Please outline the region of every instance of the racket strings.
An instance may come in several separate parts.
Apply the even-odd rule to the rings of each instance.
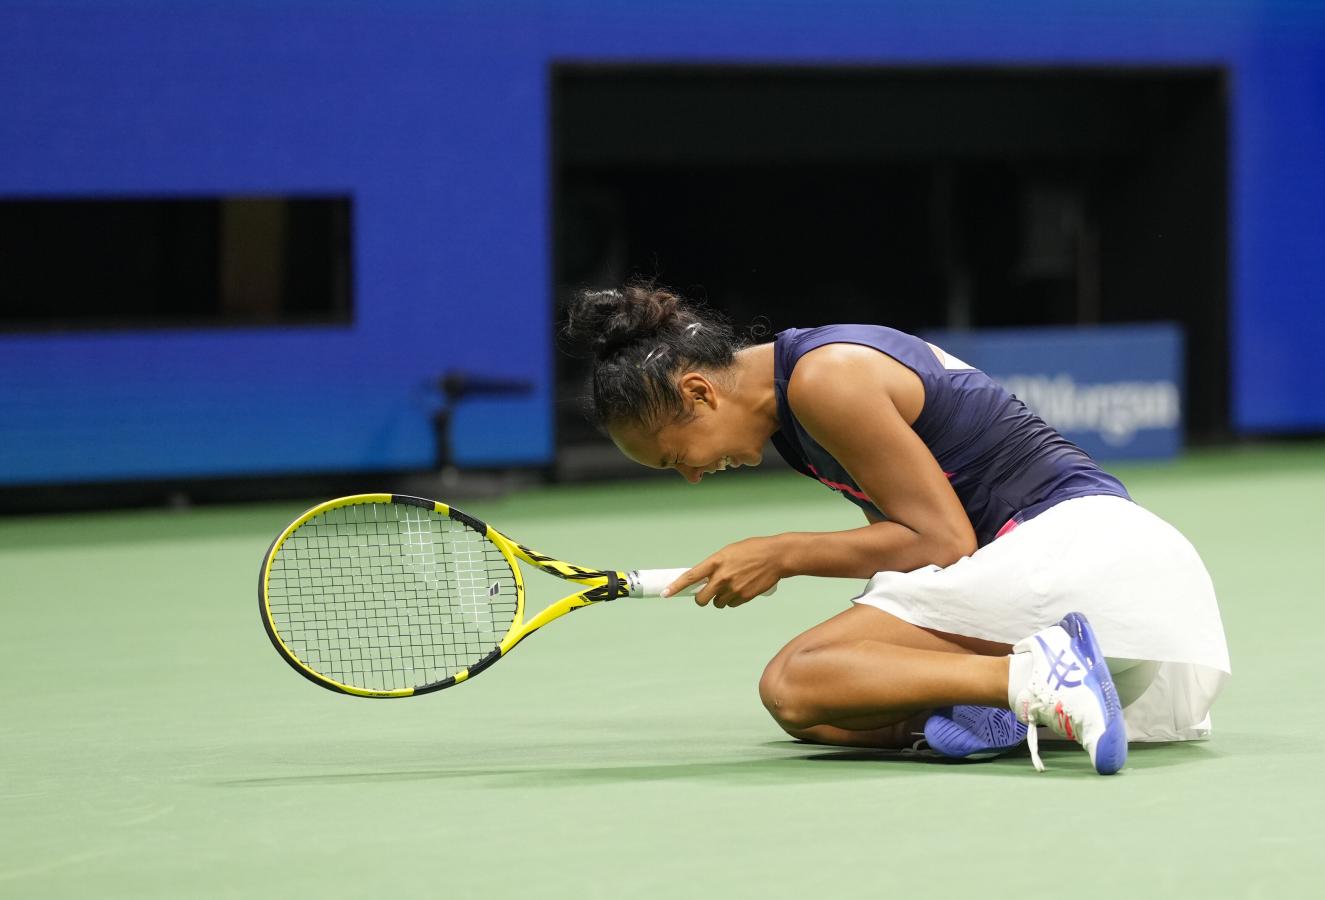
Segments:
[[[434,684],[482,659],[504,638],[518,611],[514,573],[498,547],[463,524],[430,510],[402,504],[364,503],[330,509],[308,520],[288,536],[273,558],[267,586],[268,605],[275,629],[288,649],[313,670],[346,685],[374,690],[390,690]]]

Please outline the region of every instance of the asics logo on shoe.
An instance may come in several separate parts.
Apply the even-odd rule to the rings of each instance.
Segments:
[[[1081,678],[1070,681],[1069,676],[1076,672],[1084,672],[1083,667],[1073,659],[1063,660],[1070,651],[1065,649],[1051,656],[1051,650],[1043,639],[1036,635],[1036,639],[1050,664],[1050,671],[1047,677],[1051,687],[1068,688],[1079,686],[1082,682]]]

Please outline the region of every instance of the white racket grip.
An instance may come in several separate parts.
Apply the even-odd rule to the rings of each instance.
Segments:
[[[635,570],[627,572],[629,592],[629,596],[644,597],[660,597],[664,588],[688,571],[688,568],[668,568],[666,569],[653,569]],[[707,581],[700,581],[678,592],[674,596],[693,596],[705,585]],[[763,596],[771,595],[777,591],[777,583],[772,588],[765,592]]]

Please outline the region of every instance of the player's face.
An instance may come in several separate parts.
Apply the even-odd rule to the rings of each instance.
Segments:
[[[674,469],[691,483],[698,483],[704,476],[732,468],[757,465],[761,462],[765,435],[761,434],[757,423],[737,405],[732,403],[715,403],[702,397],[689,399],[691,415],[653,431],[634,425],[609,428],[610,433],[617,446],[630,458],[651,468]]]

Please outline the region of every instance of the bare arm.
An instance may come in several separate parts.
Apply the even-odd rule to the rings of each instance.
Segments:
[[[709,582],[695,597],[699,605],[736,606],[764,592],[781,578],[796,575],[868,578],[880,570],[909,571],[931,564],[945,566],[976,551],[976,539],[970,521],[936,460],[911,427],[924,405],[923,386],[914,372],[885,354],[859,345],[831,344],[807,353],[798,363],[788,387],[788,399],[798,419],[811,435],[841,463],[886,517],[861,528],[835,532],[796,532],[747,539],[726,546],[697,565],[670,586],[673,591],[707,578]]]
[[[843,578],[868,578],[879,571],[910,571],[929,565],[945,566],[975,552],[975,530],[941,468],[912,427],[926,402],[920,376],[891,357],[866,347],[833,343],[803,355],[788,385],[787,397],[799,421],[848,472],[887,519],[864,513],[871,524],[842,532],[790,532],[729,543],[669,585],[672,592],[707,578],[709,582],[695,597],[699,605],[738,606],[793,574]]]
[[[923,409],[923,387],[915,373],[887,355],[858,345],[831,344],[810,352],[799,362],[788,387],[788,400],[804,428],[839,461],[888,519],[853,530],[824,533],[794,533],[780,536],[785,540],[783,562],[787,573],[866,578],[881,570],[908,571],[930,564],[947,565],[976,550],[976,539],[967,515],[938,463],[910,425]]]

